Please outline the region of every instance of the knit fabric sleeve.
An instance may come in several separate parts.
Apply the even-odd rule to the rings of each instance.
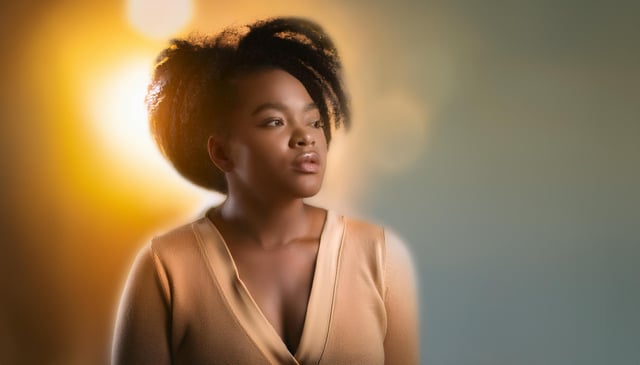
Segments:
[[[385,229],[386,260],[385,265],[385,292],[384,297],[387,316],[387,329],[384,343],[385,357],[385,364],[398,365],[410,365],[419,363],[419,337],[418,298],[415,271],[410,252],[404,242],[393,232]]]
[[[171,364],[170,347],[170,288],[166,273],[158,257],[154,252],[152,244],[148,244],[140,251],[135,260],[128,277],[118,311],[112,349],[111,365],[128,364]]]

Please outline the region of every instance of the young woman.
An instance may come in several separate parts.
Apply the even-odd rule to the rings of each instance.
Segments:
[[[349,123],[349,108],[341,77],[341,65],[333,42],[316,23],[298,18],[276,18],[226,30],[211,39],[176,40],[160,54],[148,94],[151,128],[162,153],[184,177],[197,184],[227,194],[222,204],[207,211],[200,219],[155,238],[137,255],[120,304],[112,352],[113,364],[418,364],[418,327],[415,282],[410,257],[403,243],[383,228],[338,215],[332,211],[308,205],[302,200],[317,193],[321,187],[332,129]]]

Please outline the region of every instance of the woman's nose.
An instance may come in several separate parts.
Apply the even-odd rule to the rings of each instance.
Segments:
[[[315,140],[311,133],[307,133],[309,132],[301,129],[297,129],[293,134],[290,142],[291,147],[300,147],[311,146],[315,145]]]

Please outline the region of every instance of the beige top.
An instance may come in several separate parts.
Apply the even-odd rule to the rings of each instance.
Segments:
[[[292,355],[278,334],[263,314],[240,278],[236,266],[224,240],[212,222],[205,217],[154,239],[139,252],[128,278],[118,313],[113,348],[112,364],[396,364],[409,365],[418,363],[418,337],[417,300],[413,268],[409,254],[403,243],[383,228],[340,216],[329,210],[321,235],[302,335],[296,353]]]

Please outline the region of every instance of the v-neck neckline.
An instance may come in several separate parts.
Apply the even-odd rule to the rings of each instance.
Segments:
[[[295,354],[291,353],[285,343],[259,307],[241,278],[233,257],[223,236],[207,214],[197,223],[199,240],[213,278],[216,282],[230,311],[250,339],[271,362],[297,364],[314,364],[320,360],[328,335],[337,277],[337,271],[342,242],[344,224],[342,218],[331,211],[327,210],[324,224],[321,232],[309,297],[306,309],[302,332]]]

